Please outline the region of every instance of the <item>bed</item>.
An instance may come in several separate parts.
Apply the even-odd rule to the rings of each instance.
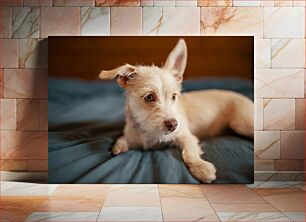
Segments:
[[[200,182],[191,175],[182,160],[180,151],[175,147],[168,147],[164,149],[143,151],[139,150],[131,150],[117,156],[112,155],[111,148],[117,137],[122,134],[124,123],[124,94],[114,81],[89,81],[51,77],[49,81],[48,113],[49,123],[49,183],[139,183],[143,184],[150,183],[165,183],[196,184]],[[208,139],[200,142],[205,153],[201,157],[215,164],[217,171],[217,180],[213,183],[253,183],[253,140],[238,135],[233,132],[229,131],[224,135]],[[187,80],[182,87],[184,91],[207,89],[223,89],[236,91],[253,99],[253,83],[249,80],[225,78],[213,79]]]

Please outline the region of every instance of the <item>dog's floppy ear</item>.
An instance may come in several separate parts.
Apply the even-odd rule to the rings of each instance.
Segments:
[[[182,81],[183,75],[184,72],[186,67],[187,61],[187,48],[186,43],[184,39],[180,39],[175,47],[168,56],[165,64],[164,67],[172,71],[178,81]]]
[[[137,73],[136,71],[136,67],[128,64],[126,64],[124,65],[119,67],[112,70],[103,71],[99,74],[99,78],[102,79],[117,79],[118,84],[122,87],[125,87],[128,81],[134,78]]]

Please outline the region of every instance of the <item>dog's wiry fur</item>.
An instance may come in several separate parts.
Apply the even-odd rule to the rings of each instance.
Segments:
[[[161,144],[169,143],[173,143],[181,147],[183,160],[194,177],[203,182],[210,183],[216,179],[216,170],[213,164],[200,158],[202,151],[199,145],[198,139],[216,135],[225,128],[229,127],[240,134],[251,137],[253,136],[253,102],[246,97],[232,91],[216,90],[206,90],[191,92],[180,94],[182,78],[184,73],[187,61],[187,48],[184,40],[180,40],[168,57],[164,67],[150,66],[133,66],[127,64],[110,71],[102,71],[99,76],[102,79],[117,78],[118,84],[126,90],[126,123],[123,136],[118,138],[112,150],[116,155],[129,150],[129,148],[140,148],[147,149],[157,147]],[[165,122],[169,120],[176,120],[177,126],[169,131]],[[149,95],[153,95],[154,101],[149,102],[144,99]]]

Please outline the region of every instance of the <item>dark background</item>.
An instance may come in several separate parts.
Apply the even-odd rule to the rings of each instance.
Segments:
[[[101,70],[107,70],[115,68],[126,63],[134,65],[138,64],[149,65],[153,63],[160,66],[164,63],[168,55],[176,44],[179,38],[185,38],[188,50],[188,60],[184,78],[209,77],[238,77],[253,80],[254,71],[254,38],[250,36],[208,36],[170,37],[166,36],[160,37],[145,37],[141,36],[125,37],[48,37],[49,55],[49,75],[55,76],[79,78],[84,79],[96,79]]]

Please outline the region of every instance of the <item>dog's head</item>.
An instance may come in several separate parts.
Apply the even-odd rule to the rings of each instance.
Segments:
[[[177,102],[180,96],[181,84],[187,61],[187,49],[185,41],[181,39],[169,55],[163,67],[151,66],[134,66],[127,64],[112,70],[106,71],[102,71],[99,76],[102,79],[117,79],[118,84],[126,90],[128,106],[132,116],[137,123],[138,126],[146,133],[152,133],[152,135],[167,135],[176,131],[180,126]]]

